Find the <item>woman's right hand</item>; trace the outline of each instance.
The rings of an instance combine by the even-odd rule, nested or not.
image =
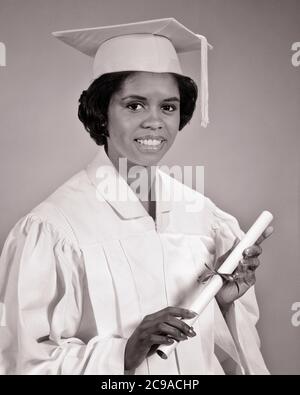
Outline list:
[[[152,355],[161,344],[169,345],[173,343],[174,339],[178,341],[186,340],[190,337],[194,337],[196,334],[192,328],[180,319],[176,318],[189,319],[196,317],[197,314],[184,308],[174,307],[168,307],[155,313],[145,316],[141,323],[135,330],[127,342],[125,350],[124,365],[125,363],[125,370],[130,370],[134,369],[140,365],[146,357]]]

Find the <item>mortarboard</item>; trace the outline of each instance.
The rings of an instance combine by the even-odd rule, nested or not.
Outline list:
[[[94,58],[93,67],[93,77],[96,78],[104,74],[112,72],[128,71],[168,72],[184,75],[177,54],[190,51],[201,50],[201,84],[200,88],[201,100],[201,125],[206,127],[208,123],[208,82],[207,59],[208,47],[212,48],[205,37],[194,33],[172,17],[161,19],[118,25],[52,32],[54,36],[83,53]]]

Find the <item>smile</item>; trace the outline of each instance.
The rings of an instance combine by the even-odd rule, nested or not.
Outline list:
[[[156,151],[160,150],[166,141],[167,140],[160,136],[158,137],[150,137],[146,136],[142,138],[133,139],[137,144],[143,151],[147,150],[148,151]]]

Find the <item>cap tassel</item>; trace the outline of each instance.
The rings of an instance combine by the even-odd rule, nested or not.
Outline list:
[[[206,37],[205,37],[201,35],[196,35],[200,38],[201,42],[201,85],[200,89],[201,101],[201,126],[206,128],[209,122],[208,109],[208,96],[209,98],[208,91],[208,47],[209,45],[207,41]]]

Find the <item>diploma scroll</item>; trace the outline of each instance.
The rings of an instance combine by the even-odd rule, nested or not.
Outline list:
[[[239,264],[239,261],[242,259],[244,250],[254,244],[262,234],[271,222],[274,216],[268,211],[264,211],[258,218],[249,230],[227,258],[218,270],[219,273],[224,274],[232,274]],[[223,285],[223,279],[218,275],[213,275],[208,282],[203,285],[189,309],[197,313],[200,315],[201,313],[213,299],[222,287]],[[177,346],[178,342],[174,340],[174,343],[170,345],[161,345],[156,352],[163,359],[167,359],[170,354]],[[194,319],[182,320],[191,326],[197,321],[198,317],[197,315]]]

